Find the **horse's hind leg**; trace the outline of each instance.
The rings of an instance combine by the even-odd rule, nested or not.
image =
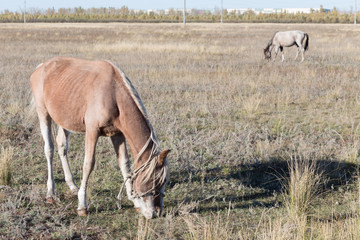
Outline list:
[[[126,190],[127,195],[129,200],[133,201],[131,194],[132,189],[131,188],[131,184],[129,180],[131,176],[130,161],[127,152],[125,138],[122,133],[110,137],[113,144],[118,160],[119,167],[120,167],[125,184]],[[118,199],[122,198],[121,197],[121,193],[122,187],[118,195]]]
[[[54,202],[55,190],[55,185],[53,175],[53,165],[54,147],[52,138],[51,127],[51,119],[47,112],[46,113],[38,111],[38,115],[39,119],[41,132],[44,142],[44,150],[47,161],[48,168],[48,172],[47,189],[46,200],[49,204]]]
[[[297,52],[294,60],[296,60],[298,56],[300,51],[300,47],[298,47],[297,50]]]
[[[296,60],[300,51],[301,51],[302,55],[302,59],[301,62],[305,61],[304,60],[304,48],[302,44],[302,41],[296,41],[296,45],[298,46],[298,49],[295,59]]]
[[[63,128],[59,126],[58,132],[56,140],[58,148],[58,152],[61,160],[65,176],[65,180],[71,191],[74,195],[77,195],[78,189],[78,188],[74,182],[73,175],[70,168],[67,155],[68,151],[68,145],[69,131],[68,131]]]
[[[304,53],[305,51],[303,47],[301,47],[302,58],[301,62],[305,61],[304,60]]]

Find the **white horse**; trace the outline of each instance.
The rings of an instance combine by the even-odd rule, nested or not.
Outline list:
[[[276,32],[264,50],[265,59],[271,59],[271,53],[274,48],[275,48],[275,56],[273,60],[274,62],[278,52],[279,48],[282,54],[282,61],[284,61],[284,58],[283,47],[290,47],[294,45],[298,47],[297,53],[295,59],[296,60],[300,51],[301,51],[302,55],[302,58],[301,63],[304,59],[304,52],[308,49],[309,43],[309,38],[308,34],[301,31],[296,30],[294,31]],[[304,41],[305,39],[305,43],[303,43]]]

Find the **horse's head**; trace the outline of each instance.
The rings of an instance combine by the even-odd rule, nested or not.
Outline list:
[[[160,216],[162,212],[163,206],[163,201],[166,182],[168,181],[169,170],[169,166],[167,156],[170,150],[166,149],[160,153],[160,154],[150,161],[148,166],[145,166],[144,170],[139,172],[133,180],[133,192],[134,202],[135,208],[139,211],[148,219]]]
[[[264,51],[264,59],[271,59],[271,50],[270,52],[269,48],[265,48]]]

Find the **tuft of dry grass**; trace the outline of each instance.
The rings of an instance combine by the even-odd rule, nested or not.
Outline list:
[[[0,153],[0,185],[11,185],[12,175],[12,163],[14,160],[14,149],[15,148],[11,147],[6,148],[2,147]]]
[[[289,172],[289,176],[285,185],[285,192],[283,196],[283,202],[286,209],[290,224],[295,224],[296,233],[297,239],[303,239],[305,238],[308,225],[308,219],[313,202],[319,197],[319,192],[320,188],[323,183],[322,174],[319,170],[315,162],[303,157],[291,156],[288,162]]]
[[[207,218],[202,217],[197,214],[188,214],[182,217],[183,220],[186,226],[184,230],[184,235],[185,239],[194,240],[205,240],[228,239],[232,239],[236,238],[236,232],[234,232],[233,225],[229,217],[230,215],[230,208],[227,217],[225,218],[219,214],[213,214]]]

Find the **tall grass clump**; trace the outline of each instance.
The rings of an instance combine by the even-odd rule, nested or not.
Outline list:
[[[184,234],[185,239],[198,240],[206,240],[229,239],[242,239],[243,237],[238,233],[234,230],[233,223],[230,217],[231,209],[230,205],[226,216],[222,216],[218,213],[219,214],[213,214],[208,218],[199,216],[198,214],[185,214],[182,218],[186,226]]]
[[[14,153],[14,149],[11,147],[7,147],[9,148],[2,148],[0,154],[0,185],[10,185],[12,176],[11,163],[13,159]]]
[[[319,170],[316,162],[302,157],[290,157],[290,160],[288,161],[289,175],[287,183],[285,183],[285,190],[284,197],[283,201],[285,206],[288,217],[292,224],[295,224],[296,233],[295,234],[302,239],[305,235],[307,227],[307,220],[309,216],[312,204],[319,194],[321,183],[322,185],[322,174]]]

